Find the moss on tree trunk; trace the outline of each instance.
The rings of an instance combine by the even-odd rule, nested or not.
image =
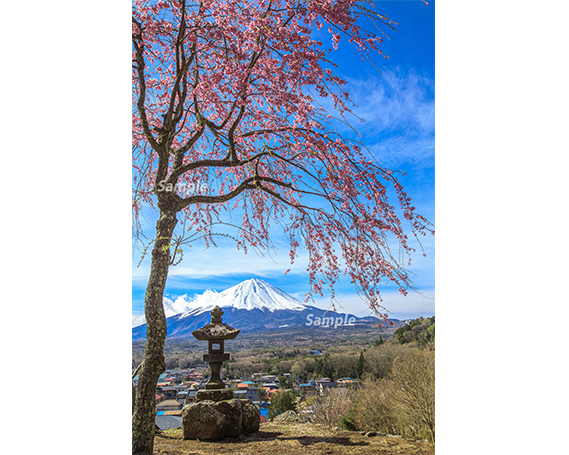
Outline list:
[[[157,235],[152,253],[150,274],[145,297],[145,315],[147,327],[146,343],[142,366],[137,384],[132,425],[132,455],[152,455],[153,450],[155,423],[155,398],[156,388],[159,376],[165,371],[165,361],[163,353],[167,330],[165,313],[163,307],[163,296],[170,260],[170,243],[173,231],[177,223],[175,211],[168,211],[160,210],[160,216],[156,228]]]

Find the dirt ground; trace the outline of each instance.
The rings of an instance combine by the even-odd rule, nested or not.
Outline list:
[[[219,454],[252,455],[333,455],[410,454],[435,455],[435,443],[424,441],[414,441],[392,436],[379,436],[369,437],[356,432],[341,430],[334,430],[319,426],[306,423],[286,423],[268,422],[261,424],[259,432],[242,439],[228,439],[212,442],[206,441],[182,440],[182,429],[168,430],[155,437],[154,453],[164,455],[215,455]]]

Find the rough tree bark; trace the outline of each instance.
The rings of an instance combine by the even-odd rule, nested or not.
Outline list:
[[[150,274],[145,297],[145,315],[147,326],[146,345],[142,365],[136,390],[132,427],[132,455],[143,455],[152,454],[155,428],[155,398],[156,386],[159,377],[165,370],[165,362],[163,352],[167,331],[166,320],[162,300],[170,262],[170,244],[173,232],[177,222],[175,211],[160,209],[160,216],[156,226],[157,237],[152,252]]]

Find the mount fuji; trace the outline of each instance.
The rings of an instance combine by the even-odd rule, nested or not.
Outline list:
[[[216,305],[224,310],[223,321],[233,327],[245,333],[264,330],[273,330],[299,328],[306,327],[308,322],[325,317],[342,318],[346,321],[350,318],[354,318],[355,324],[375,321],[373,317],[358,318],[350,314],[336,313],[305,304],[272,285],[260,279],[251,279],[242,282],[219,293],[208,291],[207,304],[200,304],[200,298],[189,304],[190,308],[186,311],[167,318],[167,335],[169,339],[176,338],[193,338],[192,332],[210,322],[210,312]],[[139,340],[146,337],[146,324],[132,328],[132,340]]]

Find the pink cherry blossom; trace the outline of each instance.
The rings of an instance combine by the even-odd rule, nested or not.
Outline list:
[[[233,211],[242,215],[235,238],[238,249],[267,248],[274,228],[281,227],[289,240],[291,266],[301,248],[308,250],[310,289],[307,296],[322,295],[326,284],[331,291],[341,275],[348,275],[356,288],[366,296],[369,306],[383,318],[380,287],[387,282],[395,283],[403,295],[413,286],[406,270],[412,253],[407,234],[417,237],[432,232],[429,222],[418,214],[394,173],[372,160],[363,143],[344,138],[330,126],[331,115],[316,104],[313,93],[332,99],[336,117],[342,118],[351,108],[345,81],[334,73],[333,52],[344,37],[362,54],[379,51],[382,38],[360,26],[360,17],[373,15],[377,22],[391,25],[381,15],[372,13],[355,0],[249,0],[155,1],[133,0],[133,163],[137,186],[133,203],[134,216],[138,216],[143,203],[175,214],[189,233],[197,233],[210,245],[215,245],[214,227]],[[185,195],[160,190],[160,182],[173,185],[201,181],[211,190],[208,194]],[[330,49],[314,37],[318,29],[330,35]],[[387,196],[394,192],[395,202]]]

